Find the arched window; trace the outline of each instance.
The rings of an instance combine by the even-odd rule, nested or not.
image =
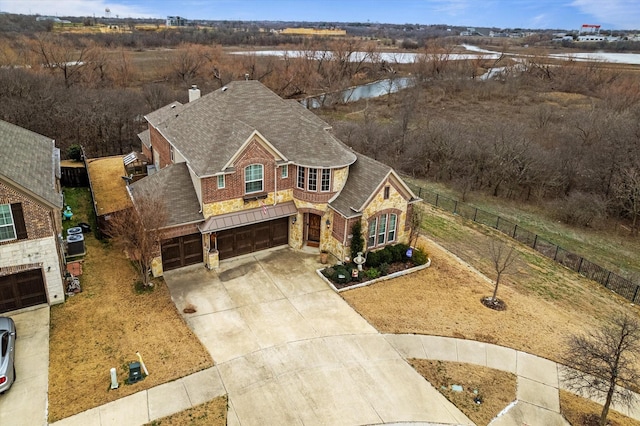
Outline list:
[[[369,219],[367,247],[369,249],[387,244],[394,243],[396,239],[397,229],[397,214],[393,213],[384,213]]]
[[[253,164],[245,167],[245,192],[246,194],[258,192],[262,192],[264,187],[264,182],[263,165],[259,164]]]

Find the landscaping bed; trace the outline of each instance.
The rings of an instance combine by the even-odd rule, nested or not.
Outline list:
[[[338,291],[351,288],[355,288],[371,284],[378,281],[391,278],[429,266],[430,261],[425,251],[420,248],[411,248],[405,244],[396,244],[377,251],[373,251],[366,254],[366,261],[362,267],[362,271],[358,270],[358,265],[352,261],[348,263],[339,263],[320,270],[320,274]]]

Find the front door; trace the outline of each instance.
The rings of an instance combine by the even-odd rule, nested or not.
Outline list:
[[[308,220],[307,243],[309,246],[318,247],[320,242],[320,232],[321,216],[315,214],[309,213],[308,216]]]

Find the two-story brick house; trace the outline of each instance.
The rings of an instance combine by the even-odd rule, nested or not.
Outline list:
[[[63,277],[64,258],[60,242],[62,198],[60,183],[60,155],[54,140],[1,120],[0,122],[0,246],[0,313],[45,303],[54,304],[64,302]]]
[[[332,134],[329,125],[297,102],[281,98],[257,81],[238,81],[202,97],[196,87],[189,90],[190,103],[175,102],[145,116],[150,128],[141,134],[143,153],[152,160],[158,171],[129,186],[135,202],[136,193],[153,193],[165,200],[169,216],[161,246],[161,256],[154,267],[154,273],[199,262],[214,266],[218,260],[281,245],[297,248],[308,246],[328,251],[341,259],[348,255],[353,222],[362,220],[367,249],[374,249],[389,244],[408,241],[411,206],[418,199],[396,173],[386,165],[354,152]]]

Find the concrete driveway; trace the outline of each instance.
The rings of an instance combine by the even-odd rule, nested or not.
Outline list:
[[[6,314],[15,320],[18,338],[16,342],[16,380],[10,390],[0,397],[0,425],[6,426],[17,425],[46,425],[48,384],[49,346],[49,306],[14,314]]]
[[[409,422],[473,425],[473,423],[412,369],[386,340],[317,276],[314,271],[321,266],[317,261],[318,256],[286,248],[280,248],[222,262],[220,269],[214,272],[199,266],[167,272],[165,278],[179,311],[191,303],[198,312],[182,315],[213,356],[229,398],[229,425],[300,424],[342,424],[346,425]]]

